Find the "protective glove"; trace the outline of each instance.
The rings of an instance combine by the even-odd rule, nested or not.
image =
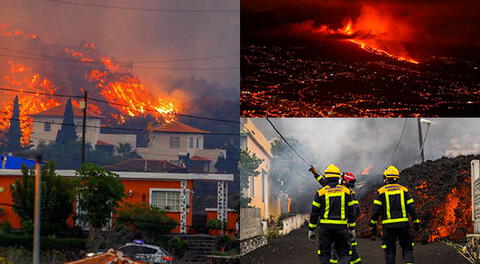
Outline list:
[[[356,238],[356,234],[355,229],[350,229],[349,228],[348,233],[350,240],[354,240]]]
[[[309,230],[308,235],[308,239],[313,242],[317,241],[316,240],[316,232],[314,231]]]
[[[318,173],[316,169],[312,166],[309,168],[309,171],[313,173],[314,175],[318,175]]]
[[[374,237],[377,235],[377,225],[375,224],[370,224],[370,226],[371,236]]]

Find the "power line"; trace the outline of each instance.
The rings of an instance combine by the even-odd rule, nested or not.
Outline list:
[[[271,119],[267,118],[266,119],[270,124],[276,132],[292,151],[302,160],[309,166],[312,166],[311,163],[310,163],[303,158],[290,144],[278,130],[275,126],[270,120]]]
[[[70,95],[62,94],[51,94],[42,92],[28,91],[22,91],[8,88],[0,87],[0,91],[1,90],[9,92],[24,93],[30,94],[41,95],[56,97],[79,98],[84,98],[81,96]],[[192,115],[179,113],[175,113],[175,115],[188,118],[199,119],[203,120],[223,122],[230,123],[240,123],[240,121],[232,120],[220,119],[216,118],[206,117]],[[114,105],[130,108],[134,108],[132,106],[118,103],[100,99],[88,97],[88,99],[93,101]],[[146,111],[153,112],[159,112],[155,109],[151,108],[145,108]]]
[[[69,95],[63,94],[53,94],[41,92],[29,91],[23,91],[8,88],[0,87],[0,90],[11,92],[22,93],[40,95],[42,95],[56,97],[77,98],[82,98],[82,96]]]
[[[99,8],[117,9],[121,10],[142,11],[148,12],[169,13],[239,13],[241,10],[233,9],[206,9],[202,10],[188,9],[163,9],[151,8],[131,7],[119,6],[103,4],[83,3],[76,2],[64,0],[47,0],[54,3],[56,3],[69,5]]]
[[[194,71],[198,70],[201,71],[205,70],[206,71],[222,71],[239,70],[239,67],[167,67],[149,66],[135,65],[134,67],[137,69],[144,69],[167,70],[177,70]],[[72,59],[52,59],[32,57],[6,54],[0,54],[0,57],[9,57],[25,59],[32,60],[41,61],[60,62],[86,63],[99,64],[104,64],[96,61],[83,61]]]
[[[232,120],[227,120],[214,118],[206,117],[201,117],[192,115],[176,113],[175,115],[177,115],[183,117],[200,119],[204,120],[215,121],[225,122],[232,123],[240,123],[240,121]],[[90,100],[103,103],[125,107],[132,108],[132,106],[123,104],[95,98],[91,98],[89,97]],[[155,112],[159,112],[155,109],[149,108],[145,108],[146,111]]]
[[[386,168],[389,163],[390,165],[393,160],[394,156],[397,151],[401,141],[404,135],[405,129],[406,129],[406,125],[408,121],[408,118],[405,118],[405,121],[403,125],[401,133],[393,151],[391,155],[389,161],[388,159],[386,163],[385,164],[383,169],[382,167],[378,175],[382,175],[382,170]]]
[[[147,64],[158,63],[167,63],[184,62],[191,61],[212,60],[233,57],[240,57],[240,55],[236,53],[235,54],[227,54],[207,56],[196,57],[188,58],[168,59],[160,60],[126,60],[114,61],[115,63],[120,64],[126,64],[128,65],[132,63],[137,63],[141,64],[143,63]],[[5,47],[0,47],[0,49],[29,55],[47,58],[58,60],[89,64],[100,64],[104,65],[103,61],[97,60],[90,60],[84,61],[72,58],[57,56],[50,55],[23,50],[16,49]],[[1,56],[19,56],[17,55],[13,55],[7,54]],[[31,57],[24,57],[27,58],[33,58]]]

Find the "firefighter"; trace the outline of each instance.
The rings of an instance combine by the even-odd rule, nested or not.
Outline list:
[[[407,188],[397,183],[400,176],[397,168],[393,166],[389,166],[383,174],[385,185],[377,190],[377,195],[374,201],[373,211],[370,226],[373,236],[376,236],[378,217],[382,217],[381,223],[383,227],[382,248],[384,249],[386,262],[388,264],[394,264],[396,253],[396,240],[398,239],[403,251],[403,258],[406,264],[414,262],[413,251],[413,242],[409,232],[409,220],[408,216],[410,216],[416,232],[419,229],[420,221],[414,205],[414,201],[410,195]]]
[[[356,234],[354,229],[349,232],[350,244],[350,249],[349,253],[350,257],[350,264],[362,264],[361,259],[358,253],[357,248],[358,243],[356,239]],[[358,201],[356,192],[352,189],[355,187],[356,179],[353,173],[346,172],[342,174],[341,183],[343,185],[351,190],[353,200]],[[333,248],[332,257],[329,263],[338,263],[338,259],[336,255],[335,251]],[[354,212],[355,210],[355,215],[359,215],[360,210],[358,202],[357,204],[353,206]]]
[[[338,257],[338,263],[343,264],[349,264],[350,258],[349,254],[348,230],[353,230],[355,227],[355,221],[357,216],[353,207],[359,202],[353,199],[351,190],[344,186],[339,184],[341,173],[339,168],[332,164],[327,167],[323,174],[326,185],[317,191],[314,197],[309,223],[309,230],[308,237],[311,241],[315,241],[316,234],[315,231],[319,222],[319,248],[317,252],[321,264],[326,264],[330,263],[332,244],[336,249]]]

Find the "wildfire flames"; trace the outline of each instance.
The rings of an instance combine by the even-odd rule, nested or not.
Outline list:
[[[75,64],[74,70],[64,74],[74,74],[73,78],[80,78],[86,84],[78,87],[63,87],[55,85],[55,81],[47,76],[48,72],[41,75],[35,70],[36,64],[28,64],[10,59],[6,62],[7,70],[1,77],[1,87],[21,91],[35,92],[38,94],[16,93],[1,91],[2,97],[0,107],[2,114],[0,118],[0,134],[7,131],[13,111],[13,100],[16,94],[19,94],[20,114],[20,121],[22,132],[21,144],[26,146],[30,141],[30,136],[32,129],[32,119],[29,115],[37,113],[58,105],[65,102],[61,98],[50,96],[66,88],[65,94],[82,95],[85,87],[87,89],[90,97],[110,102],[108,105],[91,100],[88,104],[88,110],[107,117],[106,122],[123,124],[129,117],[144,117],[148,115],[154,117],[157,122],[170,122],[175,120],[175,112],[179,110],[172,102],[153,96],[145,87],[141,80],[131,72],[130,68],[123,64],[117,63],[107,56],[101,56],[94,43],[84,43],[80,49],[65,48],[62,52],[66,60],[72,59],[87,62]],[[37,35],[11,29],[9,24],[0,24],[0,37],[8,38],[25,41],[38,40]],[[78,107],[81,102],[77,99],[72,101],[73,105]],[[53,76],[59,72],[52,72]]]
[[[363,6],[362,13],[353,23],[352,19],[348,19],[344,26],[338,29],[334,29],[326,25],[316,26],[313,20],[294,25],[294,31],[313,33],[325,37],[342,39],[353,43],[357,45],[361,48],[371,53],[389,57],[401,61],[417,64],[420,62],[410,56],[404,47],[403,40],[408,36],[410,31],[408,25],[404,24],[381,11],[371,6]]]

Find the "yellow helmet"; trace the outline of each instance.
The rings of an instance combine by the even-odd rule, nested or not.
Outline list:
[[[326,178],[336,177],[340,178],[341,177],[341,173],[339,168],[336,166],[332,164],[331,163],[324,171],[324,173],[323,173]]]
[[[397,178],[398,180],[399,176],[400,178],[399,171],[395,166],[391,165],[384,171],[384,176],[387,178]]]

